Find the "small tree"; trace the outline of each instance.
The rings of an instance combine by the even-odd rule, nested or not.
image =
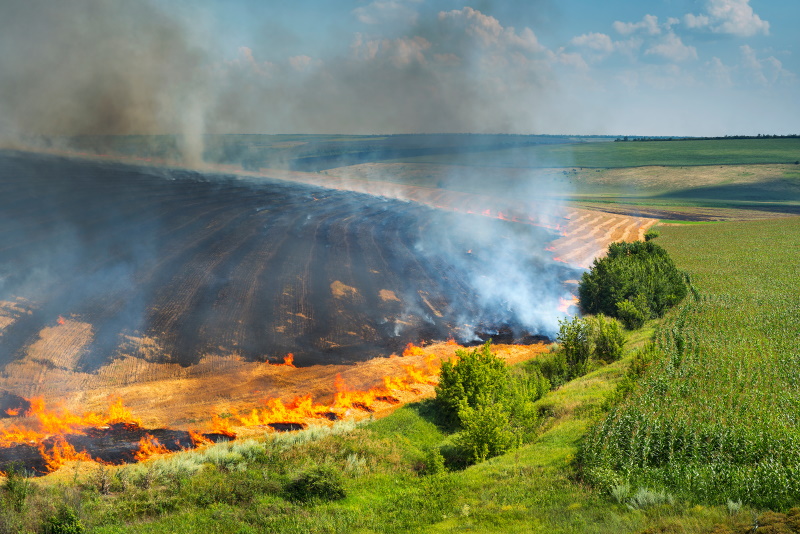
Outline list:
[[[557,340],[565,357],[568,368],[568,380],[582,375],[586,372],[589,358],[592,353],[592,330],[589,324],[575,315],[571,321],[565,320],[560,321],[560,328]]]
[[[619,359],[623,353],[625,341],[625,335],[621,324],[617,319],[609,318],[602,314],[599,314],[593,318],[592,323],[593,330],[592,335],[594,343],[594,354],[597,359],[610,363]]]

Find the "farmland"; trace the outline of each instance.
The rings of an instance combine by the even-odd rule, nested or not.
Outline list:
[[[797,307],[800,297],[798,257],[800,253],[800,218],[718,225],[663,228],[662,241],[681,267],[689,272],[701,295],[672,313],[658,330],[655,341],[663,353],[640,386],[624,403],[613,411],[586,444],[587,462],[598,474],[604,466],[618,472],[631,487],[665,488],[679,496],[702,502],[746,502],[764,507],[785,508],[795,504],[800,487],[797,415],[800,411],[800,392],[796,378],[800,372],[800,314]]]
[[[678,532],[741,531],[768,520],[767,509],[785,511],[798,504],[800,452],[798,371],[800,219],[792,216],[799,204],[796,140],[763,139],[719,141],[573,142],[562,139],[556,143],[477,150],[466,154],[433,154],[386,158],[309,173],[263,168],[235,174],[264,179],[268,175],[318,188],[327,184],[350,192],[328,190],[307,206],[330,205],[323,226],[336,228],[336,202],[355,191],[416,202],[427,209],[460,214],[488,210],[488,218],[515,238],[522,218],[537,203],[520,203],[521,191],[541,191],[536,200],[559,203],[562,233],[546,243],[573,268],[588,265],[609,241],[638,238],[656,222],[641,215],[661,217],[658,241],[689,276],[695,293],[661,319],[649,321],[642,330],[630,332],[624,359],[610,364],[594,362],[588,373],[546,394],[535,406],[541,418],[536,438],[512,452],[474,466],[427,476],[424,465],[430,450],[451,447],[454,435],[438,422],[429,400],[378,411],[376,421],[363,411],[360,425],[346,422],[293,434],[249,432],[256,438],[125,467],[103,468],[81,461],[38,482],[27,509],[7,517],[30,526],[81,494],[80,517],[92,532],[165,532],[194,529],[221,531],[428,532]],[[394,370],[398,358],[376,358],[354,364],[298,367],[263,366],[256,356],[245,362],[231,354],[207,356],[185,367],[158,358],[158,347],[140,337],[136,358],[122,358],[96,371],[79,367],[95,334],[85,312],[68,313],[63,325],[55,322],[58,312],[43,320],[26,339],[39,345],[23,345],[44,355],[52,343],[62,343],[60,355],[35,360],[41,370],[27,378],[64,376],[71,365],[84,385],[102,378],[106,384],[80,398],[97,402],[112,383],[123,384],[122,394],[167,419],[169,410],[147,399],[160,388],[175,402],[192,403],[192,387],[209,388],[211,398],[187,413],[191,417],[224,404],[218,399],[228,394],[253,404],[259,400],[253,389],[298,395],[306,388],[332,396],[331,374],[340,372],[348,382],[367,387]],[[297,503],[281,490],[309,465],[322,465],[340,474],[348,497],[334,502]],[[397,304],[381,284],[366,285],[337,276],[326,281],[324,293],[336,307],[358,287],[359,294],[377,293],[383,307]],[[621,401],[618,390],[638,350],[653,339],[659,350],[646,373]],[[6,300],[1,310],[5,328],[36,320],[39,309],[22,300]],[[496,347],[509,362],[537,358],[540,351],[512,345]],[[238,180],[226,183],[237,203],[216,206],[221,214],[248,200]],[[299,150],[310,139],[280,137],[276,151]],[[330,138],[329,142],[388,143],[390,138]],[[421,394],[396,395],[404,401],[434,394],[429,384],[415,386]],[[439,358],[452,358],[452,349],[439,344],[425,348]],[[392,253],[377,240],[374,257]],[[175,203],[178,195],[165,191],[158,198]],[[566,270],[560,274],[561,290],[570,288]],[[596,156],[597,167],[575,165]],[[209,379],[224,376],[233,388]],[[555,161],[571,152],[568,165]],[[507,149],[504,165],[495,157]],[[413,213],[403,204],[403,216]]]

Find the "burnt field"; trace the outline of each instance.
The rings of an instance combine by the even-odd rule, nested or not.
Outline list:
[[[268,179],[249,180],[228,176],[9,152],[0,156],[0,366],[22,359],[53,367],[91,373],[118,357],[131,356],[159,363],[196,364],[204,355],[237,355],[248,361],[280,361],[291,351],[297,365],[349,363],[396,352],[408,343],[451,338],[474,342],[500,332],[517,338],[553,332],[559,298],[566,296],[563,281],[577,276],[569,266],[554,261],[543,249],[556,236],[549,230],[479,216],[447,212],[399,200]]]

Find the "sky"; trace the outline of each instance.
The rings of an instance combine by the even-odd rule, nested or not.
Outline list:
[[[152,0],[148,1],[80,0],[64,2],[0,0],[0,138],[27,133],[326,133],[365,134],[454,132],[542,134],[709,136],[800,133],[800,41],[796,33],[800,4],[797,0],[581,0],[373,0]]]

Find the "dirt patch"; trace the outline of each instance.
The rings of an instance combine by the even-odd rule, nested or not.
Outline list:
[[[379,292],[379,296],[384,302],[389,301],[395,301],[400,302],[400,300],[393,291],[387,290],[382,288]]]
[[[358,291],[355,287],[348,286],[337,280],[330,284],[331,292],[335,298],[354,297],[359,295]]]

